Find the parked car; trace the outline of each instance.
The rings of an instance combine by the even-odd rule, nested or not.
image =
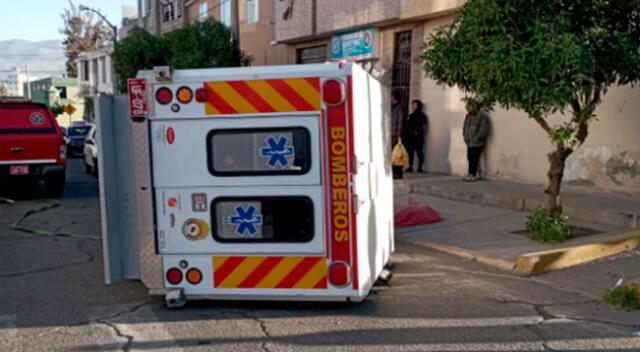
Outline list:
[[[80,126],[71,126],[67,128],[67,136],[68,140],[67,147],[67,155],[70,157],[75,156],[79,156],[84,155],[84,150],[85,140],[89,131],[90,131],[91,127],[90,125],[82,125]]]
[[[65,184],[66,162],[66,145],[63,133],[51,111],[44,104],[34,103],[30,101],[8,100],[0,101],[0,182],[5,183],[16,181],[45,181],[48,195],[58,197],[63,193]]]
[[[88,173],[93,173],[97,178],[98,174],[98,150],[96,132],[97,132],[95,124],[91,124],[84,143],[84,157],[85,171]]]

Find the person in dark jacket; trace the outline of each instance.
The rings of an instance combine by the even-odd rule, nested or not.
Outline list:
[[[428,129],[428,116],[423,112],[424,104],[419,100],[417,99],[412,101],[412,113],[409,115],[407,125],[406,136],[407,151],[409,155],[409,166],[405,172],[413,172],[413,168],[414,154],[417,154],[418,158],[418,165],[417,172],[423,172],[424,156],[424,150],[425,134]]]
[[[398,143],[399,139],[403,137],[402,133],[405,127],[407,117],[407,113],[405,107],[400,102],[396,93],[392,94],[390,101],[391,103],[391,118],[392,122],[391,127],[391,149]]]
[[[465,143],[467,146],[467,157],[469,165],[468,174],[463,180],[469,182],[476,181],[479,177],[478,173],[480,157],[483,150],[484,150],[489,131],[489,118],[486,113],[480,111],[471,104],[467,104],[466,107],[467,113],[464,121],[463,132],[463,136]]]

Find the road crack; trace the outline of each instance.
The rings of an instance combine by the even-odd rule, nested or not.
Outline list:
[[[591,318],[587,318],[573,317],[565,315],[554,315],[545,308],[559,306],[567,306],[581,304],[600,303],[600,300],[592,300],[558,303],[536,303],[518,300],[497,299],[496,302],[504,304],[517,304],[531,306],[537,314],[543,319],[535,325],[539,325],[549,320],[560,319],[578,322],[584,322],[601,324],[629,328],[640,328],[640,324],[631,324]]]
[[[71,267],[92,263],[95,259],[95,255],[88,250],[82,248],[82,241],[79,241],[76,248],[78,251],[86,255],[87,255],[87,259],[84,260],[66,264],[38,269],[30,270],[14,273],[4,274],[0,275],[0,278],[11,278],[42,273],[66,268]]]
[[[243,313],[242,315],[249,319],[250,319],[256,322],[259,326],[263,336],[266,338],[261,344],[260,347],[262,351],[267,352],[271,352],[271,351],[267,345],[269,341],[268,340],[272,338],[272,337],[268,330],[266,325],[266,321],[257,317],[249,315],[248,313]]]
[[[105,320],[96,320],[95,323],[100,324],[107,326],[113,330],[117,336],[126,339],[126,341],[122,348],[122,351],[126,352],[130,351],[132,345],[134,340],[134,336],[126,334],[121,331],[116,325]]]

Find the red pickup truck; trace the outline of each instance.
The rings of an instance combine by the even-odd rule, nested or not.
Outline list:
[[[28,101],[0,101],[0,183],[6,183],[10,181],[45,181],[48,195],[58,197],[63,194],[65,183],[66,161],[66,145],[62,131],[52,113],[45,105]]]

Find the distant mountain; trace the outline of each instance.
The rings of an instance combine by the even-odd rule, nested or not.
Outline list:
[[[0,41],[0,80],[6,78],[7,70],[17,67],[24,69],[28,64],[31,75],[35,77],[40,77],[63,74],[65,71],[66,56],[65,58],[61,40],[49,40],[37,41],[17,40],[12,40]]]

